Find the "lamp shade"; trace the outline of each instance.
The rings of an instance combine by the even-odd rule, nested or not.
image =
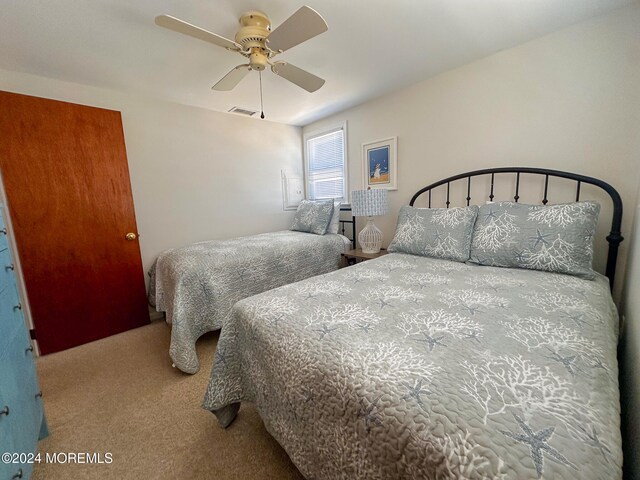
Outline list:
[[[388,210],[388,191],[384,189],[370,189],[366,190],[358,190],[352,192],[352,214],[355,216],[378,216],[387,214]]]

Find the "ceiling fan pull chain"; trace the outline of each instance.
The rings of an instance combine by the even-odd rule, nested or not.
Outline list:
[[[261,119],[263,119],[265,118],[263,108],[263,101],[262,82],[262,75],[261,77],[262,71],[259,71],[260,91],[261,112]]]

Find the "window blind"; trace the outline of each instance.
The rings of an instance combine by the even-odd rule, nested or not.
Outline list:
[[[308,170],[308,197],[313,200],[334,198],[342,200],[344,196],[345,176],[344,131],[340,128],[307,140]]]

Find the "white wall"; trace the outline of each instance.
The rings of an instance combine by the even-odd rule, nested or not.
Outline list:
[[[627,205],[631,205],[636,187],[640,145],[640,4],[629,7],[496,54],[303,127],[305,133],[346,120],[348,124],[349,190],[362,188],[361,143],[398,135],[398,191],[390,192],[391,214],[375,222],[384,231],[386,244],[392,239],[398,210],[420,187],[451,175],[473,169],[497,166],[536,166],[566,170],[602,178],[617,187]],[[605,249],[602,239],[596,265],[603,269]],[[632,215],[624,216],[623,232],[629,237]],[[622,243],[620,269],[624,264],[627,243]],[[570,197],[551,197],[551,201],[571,201]],[[420,61],[418,50],[411,53]]]
[[[640,295],[640,240],[640,184],[635,203],[636,207],[633,233],[630,239],[630,254],[621,308],[624,320],[620,352],[621,360],[621,396],[623,415],[624,434],[625,478],[629,480],[640,479]],[[629,215],[633,214],[629,208]]]
[[[0,70],[0,90],[32,95],[122,111],[122,116],[143,260],[146,271],[158,253],[165,249],[207,239],[223,238],[287,228],[293,213],[282,211],[281,170],[302,176],[301,128],[137,97],[116,92],[19,73]]]

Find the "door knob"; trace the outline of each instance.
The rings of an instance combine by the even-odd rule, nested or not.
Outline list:
[[[125,237],[127,241],[133,241],[137,239],[137,235],[135,233],[131,232],[128,232]]]

